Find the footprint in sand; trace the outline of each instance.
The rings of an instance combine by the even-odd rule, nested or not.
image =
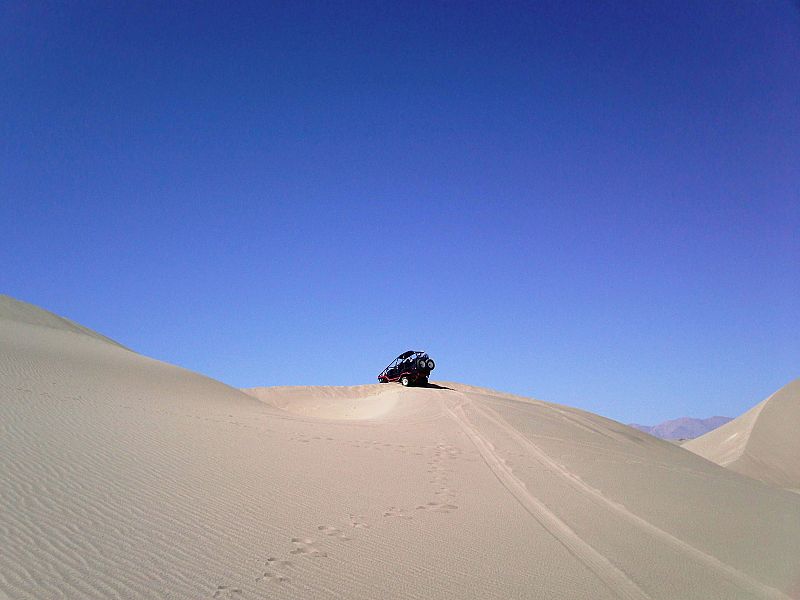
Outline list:
[[[359,529],[360,528],[368,528],[371,526],[362,519],[366,518],[360,515],[355,515],[351,514],[347,516],[349,516],[350,522],[351,527]]]
[[[317,529],[319,530],[321,534],[327,536],[336,538],[344,541],[348,541],[352,538],[347,537],[341,530],[335,527],[323,525],[319,525]]]
[[[286,560],[281,560],[273,557],[269,557],[265,562],[268,567],[281,569],[286,568],[290,568],[294,566],[293,562]]]
[[[228,599],[241,597],[242,593],[242,589],[220,584],[217,588],[212,598],[228,598]]]
[[[268,582],[285,583],[291,580],[287,576],[266,571],[263,574],[255,579],[256,582],[266,581]]]
[[[273,557],[267,559],[266,564],[267,570],[260,576],[256,577],[255,581],[260,582],[264,581],[270,583],[276,583],[281,584],[290,581],[289,577],[283,573],[283,569],[290,568],[294,565],[292,562],[284,560],[279,560]]]
[[[428,510],[434,512],[441,512],[448,513],[458,508],[458,506],[453,504],[445,503],[429,502],[424,505],[420,505],[415,508],[418,510]]]
[[[290,554],[311,557],[327,557],[327,553],[318,549],[315,545],[315,540],[304,538],[292,538],[292,542],[296,547],[290,551]]]
[[[410,519],[413,518],[409,515],[407,515],[405,510],[394,507],[392,507],[383,513],[383,517],[396,517],[406,519]]]

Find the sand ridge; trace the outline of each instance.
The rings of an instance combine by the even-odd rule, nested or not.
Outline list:
[[[734,420],[700,437],[685,443],[683,447],[729,469],[779,487],[800,491],[800,401],[800,379],[796,379],[785,386]]]
[[[121,344],[103,335],[70,320],[35,306],[17,300],[6,295],[0,294],[0,318],[8,321],[52,328],[57,330],[66,331],[88,336],[124,348]]]
[[[435,387],[420,388],[416,387],[404,388],[398,385],[384,384],[368,384],[356,386],[297,386],[248,388],[241,390],[268,405],[284,412],[283,418],[293,418],[291,414],[315,422],[320,420],[337,421],[388,421],[394,423],[407,422],[411,423],[440,418],[444,411],[438,403],[430,403],[430,396],[440,390]]]

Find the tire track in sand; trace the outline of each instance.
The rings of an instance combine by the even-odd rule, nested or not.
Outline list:
[[[480,406],[467,400],[477,412],[508,434],[535,457],[546,468],[563,479],[574,489],[586,495],[595,502],[610,510],[674,549],[687,555],[707,567],[716,571],[736,586],[756,596],[776,600],[791,600],[791,597],[776,589],[761,582],[663,530],[628,510],[625,506],[610,499],[599,490],[586,483],[582,479],[554,460],[533,442],[508,423],[492,409]]]
[[[628,576],[582,539],[565,523],[552,512],[538,498],[534,496],[495,452],[491,444],[469,421],[460,403],[454,407],[446,406],[449,413],[471,440],[476,447],[486,463],[503,485],[534,518],[570,552],[601,580],[615,595],[626,600],[651,600],[649,596],[634,583]]]

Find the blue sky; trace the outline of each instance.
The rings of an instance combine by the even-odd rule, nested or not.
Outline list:
[[[0,291],[74,319],[142,352],[240,386],[371,383],[382,367],[405,348],[427,349],[437,361],[436,378],[482,385],[584,408],[626,422],[652,423],[679,416],[737,415],[800,373],[800,13],[791,2],[545,3],[169,3],[31,3],[11,0],[0,7]]]

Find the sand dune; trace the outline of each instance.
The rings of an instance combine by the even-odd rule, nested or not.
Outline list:
[[[0,304],[0,527],[0,598],[281,598],[298,599],[455,598],[640,599],[787,598],[800,596],[800,497],[724,469],[681,448],[602,417],[567,407],[460,384],[405,389],[393,384],[346,387],[255,388],[245,393],[197,374],[141,356],[34,307],[5,300]]]
[[[782,388],[741,416],[715,430],[685,444],[684,447],[714,462],[732,470],[777,486],[800,491],[800,378]]]

